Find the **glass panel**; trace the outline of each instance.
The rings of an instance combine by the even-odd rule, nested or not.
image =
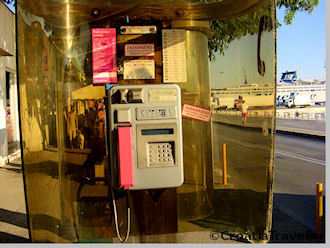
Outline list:
[[[34,19],[25,14],[20,11],[18,15],[18,40],[20,111],[23,152],[24,171],[29,220],[31,229],[32,240],[43,242],[51,240],[55,242],[61,242],[60,227],[62,217],[61,204],[61,186],[59,182],[60,178],[60,154],[58,149],[56,148],[58,135],[56,131],[57,122],[55,117],[58,110],[57,91],[56,87],[59,80],[60,82],[58,71],[60,64],[56,63],[59,56],[56,51],[56,47],[51,42],[45,33],[38,19]]]
[[[273,30],[272,12],[265,10],[220,23],[230,25],[236,22],[246,23],[248,17],[251,31],[253,29],[259,30],[255,33],[247,33],[234,40],[226,47],[221,55],[218,54],[211,64],[211,89],[213,116],[212,128],[213,142],[213,183],[215,191],[215,213],[208,217],[208,221],[213,222],[214,227],[223,232],[230,230],[245,233],[256,238],[268,235],[271,227],[269,214],[271,201],[271,187],[272,179],[274,130],[275,68],[275,34]],[[258,16],[253,20],[253,15]]]
[[[169,5],[169,1],[159,1],[151,5],[144,1],[115,1],[110,5],[108,1],[46,1],[20,0],[17,7],[20,97],[24,158],[24,170],[30,224],[33,242],[119,242],[116,234],[114,210],[111,199],[116,198],[120,233],[125,233],[127,222],[127,206],[131,207],[130,242],[221,242],[220,238],[216,240],[210,239],[210,231],[231,232],[262,232],[269,229],[271,215],[269,211],[271,197],[275,75],[275,38],[273,29],[266,25],[258,37],[258,28],[263,15],[270,17],[264,19],[265,24],[272,24],[273,1],[266,1],[270,5],[261,5],[261,1],[213,1],[205,5],[195,3],[185,10],[188,1],[172,4],[173,12],[164,19],[169,12],[163,7]],[[212,120],[203,122],[195,118],[183,117],[183,149],[184,181],[181,187],[129,191],[115,190],[113,196],[111,178],[116,173],[108,162],[116,157],[116,152],[107,151],[107,144],[113,145],[114,141],[109,139],[107,123],[119,116],[107,117],[108,100],[104,86],[93,86],[93,67],[92,28],[116,28],[116,54],[118,83],[122,85],[160,84],[164,83],[162,29],[184,29],[184,44],[187,80],[183,83],[177,83],[181,89],[182,105],[192,105],[207,110],[212,109]],[[210,6],[224,9],[218,14],[220,26],[224,28],[248,19],[250,31],[235,35],[239,38],[228,41],[228,47],[210,63],[209,57],[213,42],[209,21],[200,21],[209,13],[208,18],[216,15]],[[155,66],[155,75],[153,79],[125,79],[125,61],[134,59],[125,53],[125,44],[153,44],[153,56],[137,56],[141,59],[153,59]],[[154,25],[158,31],[145,34],[126,34],[120,32],[122,26],[141,26]],[[187,14],[197,20],[183,21],[182,16]],[[248,14],[241,14],[252,7],[258,7]],[[231,36],[233,31],[229,27],[224,34]],[[227,145],[227,154],[222,151],[223,144]],[[227,161],[227,173],[222,169]],[[211,22],[212,29],[219,24]],[[224,185],[224,174],[228,179]],[[187,11],[184,15],[178,10]]]

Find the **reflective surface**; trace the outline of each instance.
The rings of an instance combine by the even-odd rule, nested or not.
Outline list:
[[[221,239],[211,240],[209,231],[244,232],[262,232],[269,230],[271,215],[270,206],[272,179],[273,136],[275,75],[275,32],[263,32],[259,43],[257,35],[247,35],[230,43],[223,56],[217,55],[215,61],[208,63],[208,37],[204,32],[193,30],[188,24],[173,21],[171,9],[167,20],[154,15],[168,5],[169,1],[159,1],[159,5],[152,5],[147,1],[125,1],[109,3],[102,1],[44,1],[20,0],[18,4],[18,39],[21,118],[24,154],[24,172],[32,240],[36,242],[117,242],[109,184],[110,171],[107,164],[106,147],[105,93],[104,88],[91,86],[92,72],[91,27],[119,27],[128,23],[126,15],[130,14],[129,25],[156,25],[159,32],[155,34],[141,35],[117,35],[117,53],[118,67],[122,68],[125,43],[154,43],[155,49],[156,77],[152,80],[123,80],[122,72],[118,72],[119,84],[163,83],[161,29],[175,27],[187,29],[185,41],[187,66],[187,82],[177,84],[181,87],[183,104],[189,104],[212,110],[213,115],[210,123],[187,118],[183,118],[184,183],[180,188],[131,191],[128,201],[132,208],[131,233],[130,242],[225,242]],[[206,19],[215,15],[208,6],[222,6],[224,11],[219,13],[219,18],[234,18],[260,3],[269,1],[217,1],[204,5],[183,1],[176,5],[172,4],[173,8],[182,7],[191,18]],[[126,223],[126,207],[125,192],[117,191],[120,232],[125,233]],[[227,156],[227,184],[224,185],[223,165]],[[102,9],[101,15],[95,18],[89,14],[97,7]],[[221,148],[224,143],[227,147],[226,157]],[[201,30],[207,29],[208,23],[201,23]],[[248,109],[247,118],[241,113]]]

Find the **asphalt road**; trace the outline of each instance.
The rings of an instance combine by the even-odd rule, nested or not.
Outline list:
[[[228,174],[235,187],[255,190],[261,192],[266,187],[265,183],[265,171],[270,161],[271,151],[273,141],[270,135],[264,135],[260,129],[248,128],[217,123],[214,123],[214,157],[216,165],[214,179],[222,183],[222,173],[216,174],[217,170],[223,170],[220,164],[221,157],[220,150],[221,144],[226,143],[228,147]],[[274,192],[277,193],[301,195],[315,195],[315,187],[316,183],[325,183],[325,140],[320,138],[290,134],[276,134],[274,143],[275,153],[275,175]]]
[[[277,134],[275,141],[275,158],[275,175],[273,205],[273,225],[272,230],[278,232],[295,234],[296,233],[303,234],[300,238],[293,240],[281,240],[278,242],[314,242],[311,237],[307,234],[315,231],[315,215],[316,199],[315,195],[316,187],[316,183],[325,183],[325,140],[319,138],[303,137],[294,135],[282,134]],[[318,239],[322,242],[323,238]]]
[[[325,141],[321,138],[287,134],[277,134],[274,141],[275,147],[273,198],[273,230],[286,236],[298,234],[304,236],[290,240],[286,240],[282,238],[271,242],[311,242],[310,238],[304,238],[306,233],[314,232],[315,228],[315,193],[316,183],[325,183]],[[260,129],[215,123],[214,128],[215,134],[214,139],[215,145],[215,149],[220,150],[221,143],[226,143],[228,152],[228,166],[229,182],[233,188],[240,189],[249,189],[258,192],[266,192],[266,173],[268,165],[270,161],[273,141],[270,135],[264,135]],[[214,169],[214,179],[220,183],[222,178],[221,168],[220,162]],[[221,160],[221,153],[215,152],[215,161]]]
[[[275,140],[275,152],[276,156],[275,163],[275,186],[274,191],[277,193],[283,193],[305,195],[315,195],[315,186],[317,182],[324,183],[325,181],[325,141],[321,139],[315,138],[296,136],[298,135],[277,134]]]

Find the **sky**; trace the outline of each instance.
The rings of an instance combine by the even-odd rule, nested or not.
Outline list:
[[[316,79],[321,80],[325,79],[326,47],[325,16],[325,2],[328,0],[321,0],[318,6],[311,14],[304,12],[298,12],[295,17],[294,22],[290,25],[282,25],[278,30],[277,44],[278,76],[283,72],[287,70],[298,70],[298,78],[305,80],[311,80]],[[278,10],[278,18],[282,23],[285,12],[284,10]]]
[[[12,4],[6,4],[12,12],[15,12],[15,6]]]

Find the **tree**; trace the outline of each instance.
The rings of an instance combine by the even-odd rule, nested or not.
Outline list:
[[[265,15],[270,17],[271,15],[270,10],[266,8],[262,8],[254,12],[244,16],[227,20],[211,20],[211,28],[213,32],[213,36],[209,40],[209,55],[210,59],[214,58],[215,53],[223,54],[225,50],[228,46],[233,40],[238,39],[248,34],[257,34],[259,27],[259,21],[261,17]],[[284,19],[284,24],[288,25],[292,23],[297,12],[300,11],[305,11],[311,13],[314,9],[319,3],[319,0],[277,0],[276,3],[278,8],[280,9],[284,8],[286,12]],[[281,21],[276,20],[277,27],[281,25]],[[267,28],[268,30],[273,28],[270,24]]]

